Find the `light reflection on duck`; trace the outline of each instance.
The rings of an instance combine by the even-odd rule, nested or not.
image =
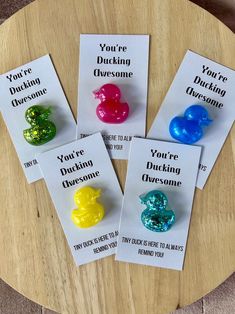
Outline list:
[[[77,190],[74,195],[74,200],[75,204],[79,207],[72,211],[71,218],[74,223],[77,227],[84,228],[88,228],[93,226],[99,223],[103,218],[105,213],[104,208],[101,204],[97,202],[97,198],[99,198],[101,194],[101,190],[99,189],[95,189],[91,187],[87,186],[86,186]]]
[[[209,117],[207,110],[203,106],[199,105],[192,105],[185,110],[183,117],[174,117],[171,121],[169,127],[169,131],[172,137],[177,140],[183,143],[188,144],[192,144],[200,140],[203,136],[203,127],[208,125],[213,121]]]
[[[163,232],[167,231],[171,228],[175,221],[175,214],[173,210],[167,209],[168,201],[166,195],[162,192],[158,190],[153,190],[144,195],[139,196],[141,203],[146,205],[146,209],[142,212],[141,216],[141,220],[144,226],[148,229],[155,232]]]
[[[127,118],[129,114],[129,107],[127,103],[123,103],[120,101],[121,97],[121,92],[119,88],[115,85],[113,84],[104,84],[99,90],[95,91],[94,92],[95,98],[99,99],[101,101],[99,105],[97,106],[96,111],[97,116],[103,123],[118,124],[123,123]]]

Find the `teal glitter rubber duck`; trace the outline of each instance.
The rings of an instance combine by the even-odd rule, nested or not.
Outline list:
[[[23,135],[25,139],[29,144],[37,146],[42,145],[50,141],[55,137],[56,133],[56,127],[54,123],[48,120],[49,117],[51,113],[51,109],[39,105],[35,105],[28,108],[25,113],[25,118],[27,122],[31,125],[31,128],[23,130]]]
[[[175,221],[175,214],[173,210],[167,209],[168,200],[165,194],[158,190],[152,190],[146,194],[139,196],[141,203],[146,205],[148,207],[141,213],[141,220],[144,226],[148,229],[155,232],[163,232],[167,231],[171,228]]]

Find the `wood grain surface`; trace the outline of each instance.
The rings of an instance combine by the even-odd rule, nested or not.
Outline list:
[[[54,208],[43,180],[31,185],[27,183],[5,125],[1,117],[0,122],[0,210],[0,277],[17,290],[34,301],[61,313],[130,314],[154,313],[158,314],[167,313],[177,308],[191,303],[207,293],[224,281],[234,271],[235,259],[234,241],[235,235],[234,192],[234,133],[229,135],[204,190],[196,190],[184,270],[181,272],[125,263],[115,262],[113,256],[78,268],[75,266]],[[151,34],[147,128],[148,130],[170,85],[180,63],[187,49],[191,49],[203,55],[235,69],[235,37],[233,33],[209,13],[185,0],[55,0],[37,0],[0,25],[0,74],[48,53],[50,54],[73,112],[76,117],[79,50],[79,33]],[[114,164],[123,187],[126,171],[126,162],[119,161]]]

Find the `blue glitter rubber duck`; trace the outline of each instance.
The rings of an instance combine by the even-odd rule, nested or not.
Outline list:
[[[207,110],[203,106],[199,105],[192,105],[185,110],[183,117],[174,117],[171,121],[169,127],[169,131],[172,137],[177,140],[185,144],[192,144],[196,142],[202,138],[203,134],[203,127],[208,125],[213,121],[209,117]]]
[[[163,232],[167,231],[171,228],[175,221],[175,214],[173,210],[167,210],[168,200],[165,194],[158,190],[153,190],[144,195],[139,196],[141,203],[146,205],[148,207],[141,213],[141,220],[144,226],[148,229],[155,232]]]

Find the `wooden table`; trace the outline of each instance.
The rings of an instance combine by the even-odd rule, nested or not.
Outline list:
[[[234,241],[235,237],[234,192],[234,164],[232,146],[232,134],[228,137],[204,190],[196,190],[184,270],[181,272],[131,264],[115,262],[113,256],[78,268],[75,266],[54,208],[43,180],[31,185],[27,184],[4,122],[0,118],[0,187],[0,200],[1,204],[0,217],[0,276],[15,289],[32,300],[61,313],[127,314],[134,313],[165,313],[193,302],[207,293],[224,281],[234,271],[235,259]],[[203,55],[235,69],[235,35],[214,17],[186,0],[66,0],[37,0],[4,23],[0,28],[0,74],[45,54],[50,53],[74,114],[76,115],[79,47],[79,33],[151,34],[148,106],[148,130],[187,49],[191,49]],[[115,167],[123,185],[125,179],[126,162],[115,162]]]

